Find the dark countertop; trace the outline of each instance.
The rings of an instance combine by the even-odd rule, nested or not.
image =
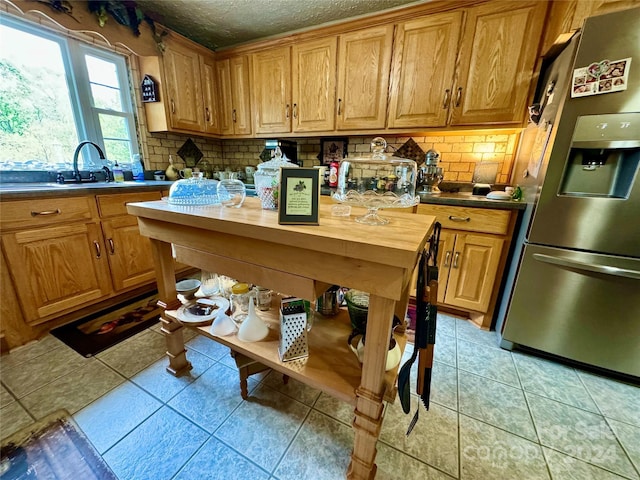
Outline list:
[[[158,181],[146,180],[141,182],[133,181],[127,181],[120,183],[112,182],[108,183],[102,182],[75,184],[59,184],[51,182],[30,183],[10,182],[0,182],[0,200],[16,200],[35,197],[44,198],[72,196],[80,196],[90,194],[110,194],[169,189],[173,183],[172,181]],[[420,195],[421,203],[428,204],[475,207],[494,209],[505,209],[524,210],[527,204],[520,202],[488,199],[483,195],[473,195],[470,191],[452,193],[426,194]],[[331,195],[334,189],[323,186],[320,192],[324,195]],[[248,185],[247,195],[254,195],[252,185]]]
[[[420,194],[421,204],[433,204],[457,206],[461,206],[476,207],[494,209],[503,209],[524,210],[527,203],[509,200],[499,200],[489,199],[482,195],[474,195],[470,192],[456,192],[458,193]]]
[[[25,183],[19,182],[12,183],[0,182],[0,200],[15,200],[38,197],[46,198],[72,196],[81,196],[89,194],[107,194],[124,193],[144,191],[156,191],[164,189],[168,190],[173,182],[169,181],[127,181],[119,183],[113,182],[108,183],[104,182],[86,183],[77,184],[73,183],[65,184],[59,184],[51,182],[41,182]]]

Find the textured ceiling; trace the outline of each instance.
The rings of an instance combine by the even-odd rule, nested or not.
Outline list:
[[[212,49],[217,49],[275,35],[283,34],[304,28],[389,9],[403,5],[423,2],[412,0],[136,0],[137,4],[142,10],[156,21],[202,45]]]

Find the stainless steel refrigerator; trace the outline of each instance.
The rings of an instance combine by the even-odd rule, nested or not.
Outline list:
[[[524,132],[512,182],[522,184],[527,205],[498,316],[497,330],[501,332],[503,348],[523,346],[628,376],[640,378],[640,8],[588,18],[580,31],[542,75],[538,91],[538,106],[532,109],[533,122]]]

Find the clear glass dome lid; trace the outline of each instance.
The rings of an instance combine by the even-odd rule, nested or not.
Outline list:
[[[192,177],[175,181],[171,186],[168,200],[168,204],[177,205],[195,206],[212,205],[220,204],[217,193],[217,187],[218,181],[205,179],[202,172],[193,172]]]
[[[372,153],[344,159],[340,164],[337,190],[332,197],[337,202],[369,208],[367,214],[356,218],[356,222],[374,225],[387,224],[389,220],[378,215],[378,209],[389,208],[403,208],[412,207],[418,204],[421,198],[415,194],[417,173],[417,166],[414,160],[394,156],[385,152],[387,144],[383,137],[375,137],[371,144]]]

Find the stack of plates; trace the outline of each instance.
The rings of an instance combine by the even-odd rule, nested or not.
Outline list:
[[[215,318],[227,311],[230,305],[228,300],[223,297],[212,297],[210,298],[203,298],[199,299],[195,302],[190,302],[180,307],[177,311],[177,319],[182,323],[189,326],[203,326],[210,325]]]
[[[511,200],[512,196],[508,193],[503,191],[492,191],[486,195],[486,198],[490,199],[499,200]]]

